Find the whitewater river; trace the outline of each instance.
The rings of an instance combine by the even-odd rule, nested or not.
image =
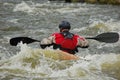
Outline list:
[[[12,46],[9,44],[9,40],[14,37],[24,36],[39,40],[40,40],[45,37],[47,37],[52,33],[58,31],[58,27],[59,23],[63,20],[66,20],[70,22],[72,27],[71,32],[76,33],[84,37],[95,36],[102,33],[107,32],[120,32],[120,6],[104,5],[93,4],[89,4],[73,3],[75,4],[59,3],[53,2],[51,3],[46,0],[24,0],[26,1],[20,0],[0,0],[0,80],[120,80],[120,41],[117,42],[112,44],[108,43],[99,42],[94,40],[89,40],[90,47],[86,49],[83,49],[79,48],[79,52],[75,55],[85,58],[88,61],[84,60],[68,61],[54,60],[49,58],[45,58],[44,56],[39,54],[39,52],[33,52],[40,48],[39,43],[37,42],[26,45],[21,44],[17,46]],[[51,46],[50,48],[46,48],[48,49],[52,49]]]

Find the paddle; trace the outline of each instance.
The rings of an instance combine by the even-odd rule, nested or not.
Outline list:
[[[31,38],[25,37],[14,37],[16,38],[11,38],[10,40],[10,44],[13,46],[15,46],[22,41],[22,42],[27,44],[35,42],[41,42],[39,41]]]
[[[114,32],[106,32],[108,33],[103,33],[98,35],[94,37],[86,37],[86,39],[92,39],[96,40],[100,42],[113,43],[117,42],[119,39],[119,34]]]
[[[108,33],[103,33],[98,35],[94,37],[86,37],[86,39],[91,39],[96,40],[100,42],[113,43],[117,42],[119,39],[119,34],[114,32],[106,32]],[[24,43],[28,44],[34,42],[41,42],[39,40],[31,39],[33,38],[23,37],[16,37],[11,39],[10,38],[10,43],[12,46],[16,46],[18,43],[22,41]]]

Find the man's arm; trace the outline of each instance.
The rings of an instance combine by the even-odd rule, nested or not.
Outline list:
[[[54,44],[53,43],[54,36],[49,36],[51,37],[45,38],[42,40],[41,41],[40,45],[42,49],[46,48],[48,45],[48,47]]]

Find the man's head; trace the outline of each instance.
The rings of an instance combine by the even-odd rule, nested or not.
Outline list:
[[[60,22],[59,27],[60,31],[64,30],[68,30],[68,32],[71,28],[70,23],[67,21],[61,21],[61,24]]]

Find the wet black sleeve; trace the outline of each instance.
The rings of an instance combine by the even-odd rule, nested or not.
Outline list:
[[[44,49],[47,47],[49,47],[53,45],[54,44],[40,44],[40,46],[43,50]]]

